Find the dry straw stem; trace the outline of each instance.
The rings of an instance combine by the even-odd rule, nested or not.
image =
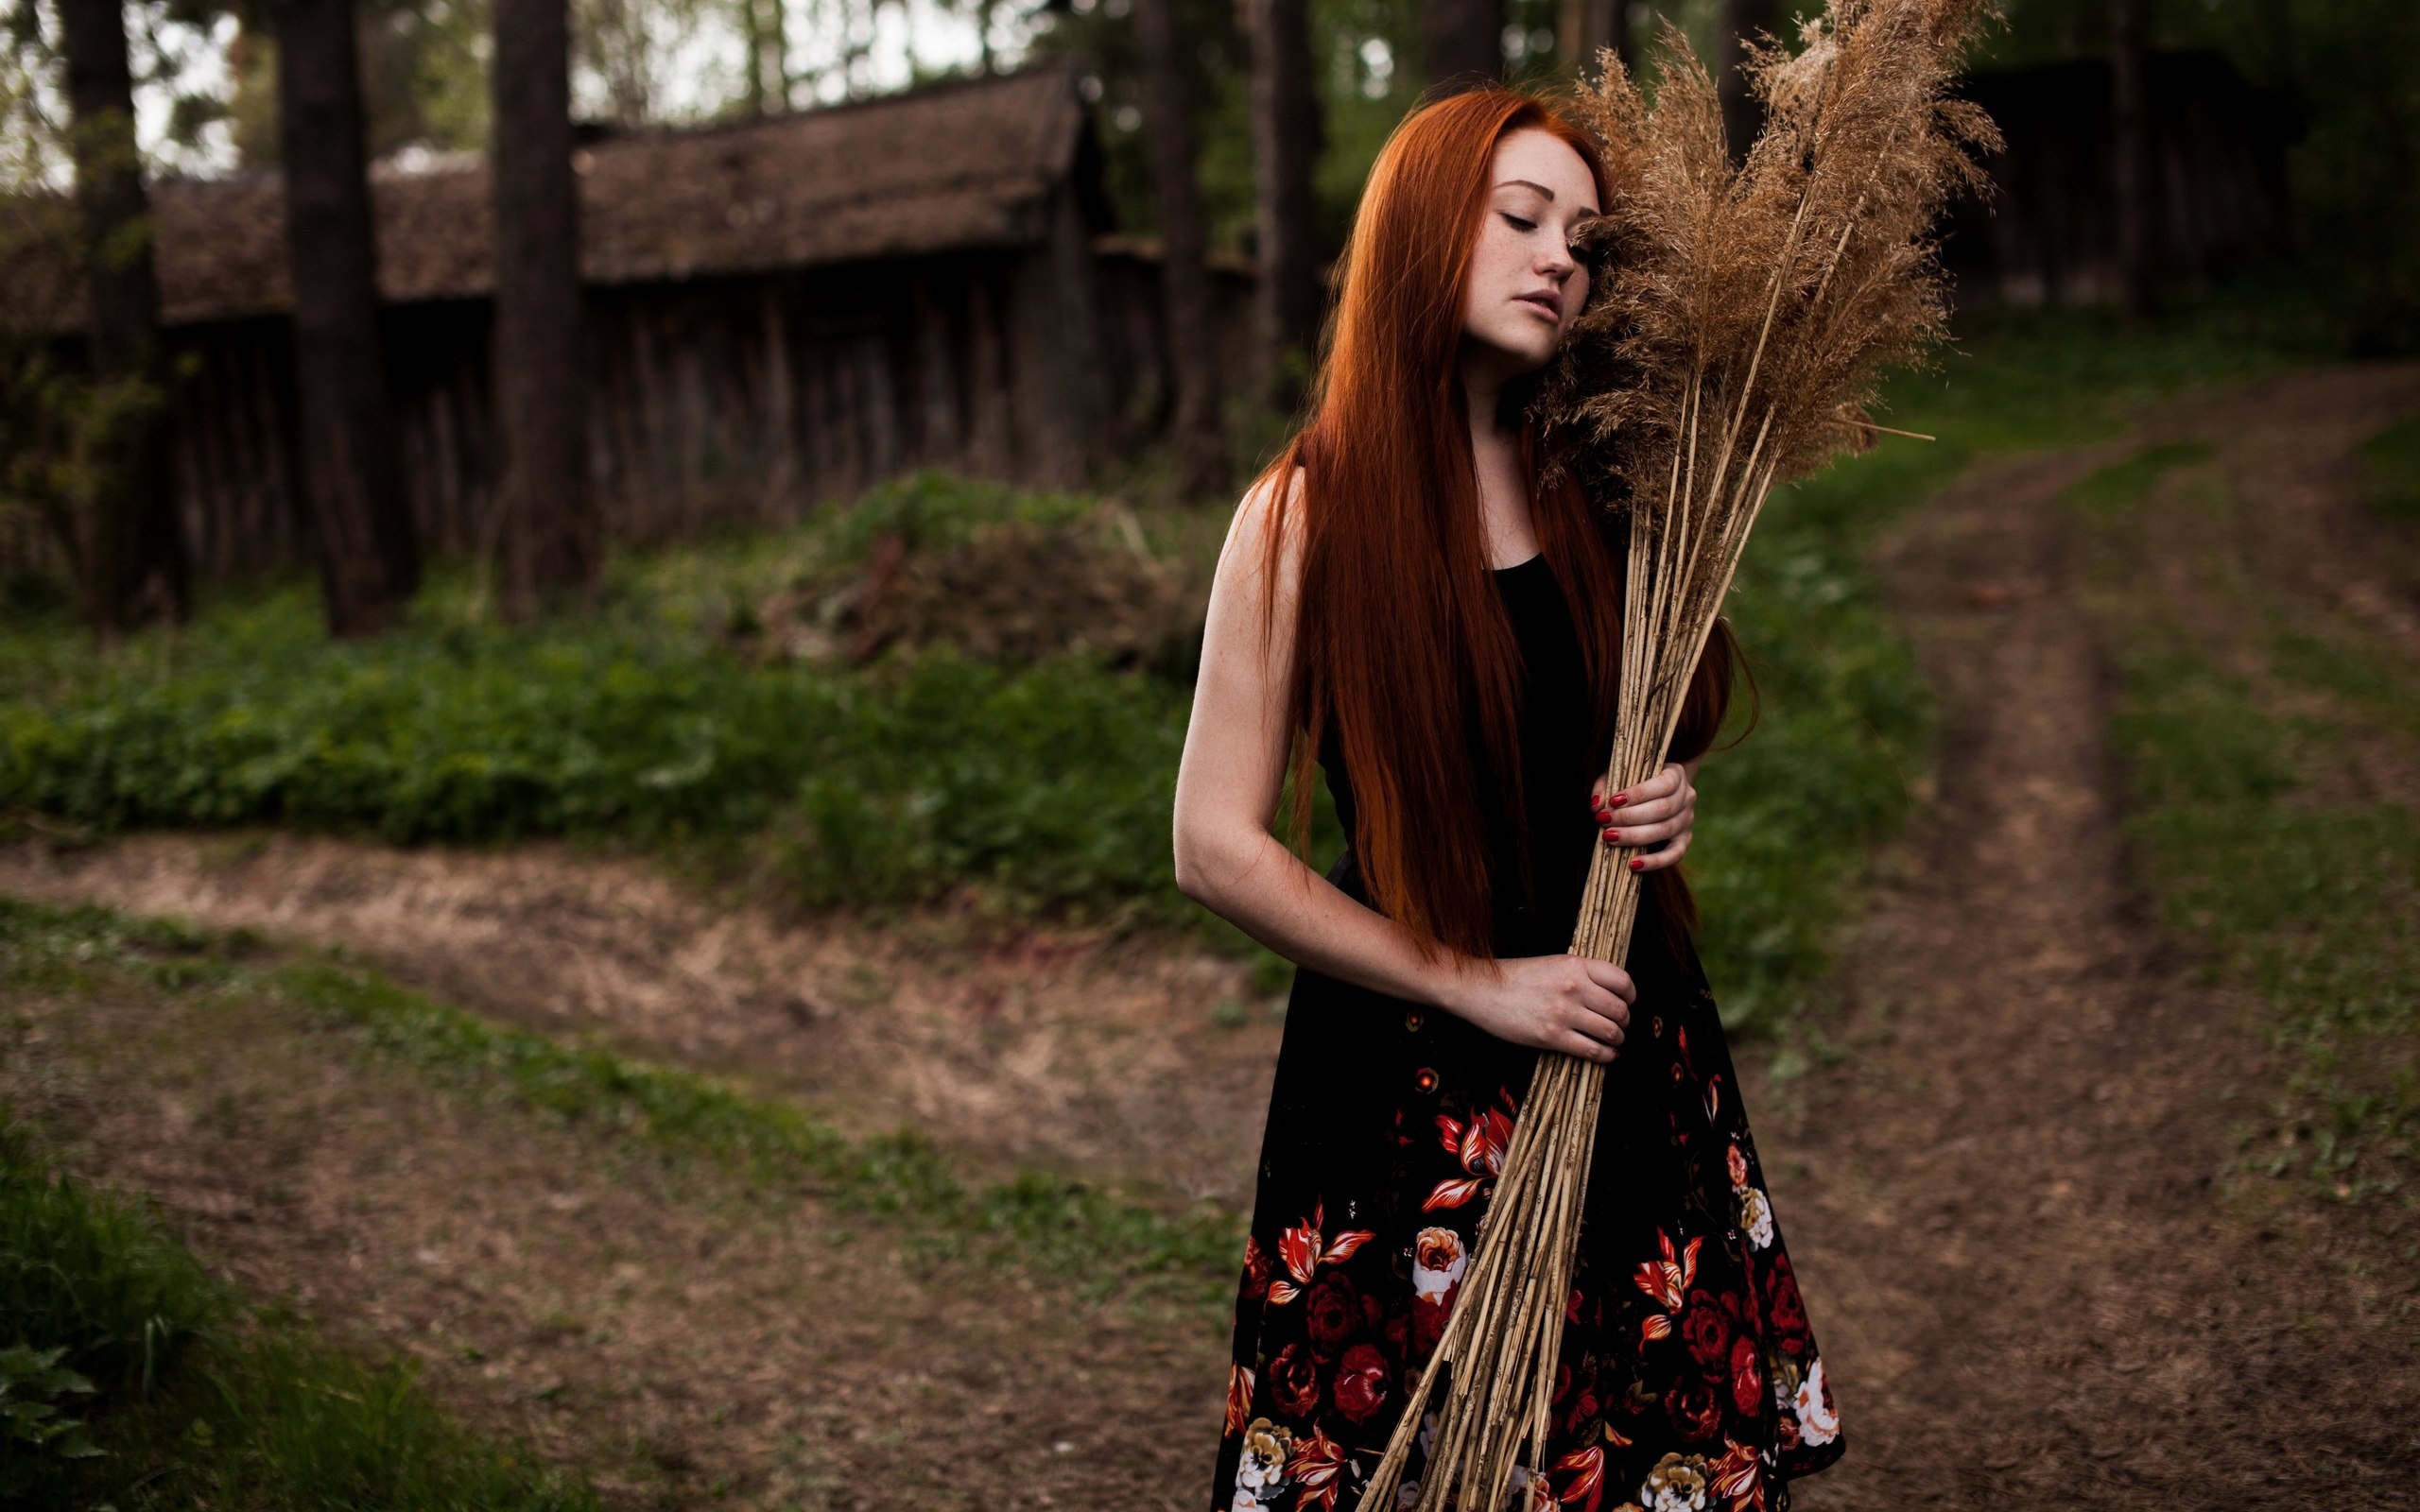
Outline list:
[[[1664,29],[1659,86],[1651,103],[1611,53],[1599,54],[1600,79],[1579,94],[1578,114],[1603,146],[1609,211],[1583,232],[1599,273],[1595,294],[1541,388],[1536,410],[1559,466],[1628,519],[1630,540],[1620,695],[1608,787],[1630,787],[1663,765],[1685,691],[1728,593],[1751,527],[1774,483],[1815,470],[1846,443],[1881,430],[1864,413],[1885,369],[1921,361],[1945,335],[1948,305],[1932,231],[1951,196],[1986,189],[1977,160],[1999,145],[1986,115],[1947,94],[1959,57],[1992,13],[1987,0],[1834,0],[1789,49],[1768,38],[1751,49],[1750,77],[1766,109],[1767,128],[1737,168],[1728,156],[1716,84],[1675,27]],[[1422,1480],[1403,1494],[1421,1512],[1495,1512],[1516,1462],[1545,1477],[1550,1400],[1604,1074],[1597,1063],[1542,1055],[1453,1314],[1358,1504],[1369,1512],[1392,1512],[1410,1448],[1431,1411],[1435,1428]],[[1615,852],[1600,849],[1587,882],[1571,951],[1603,960],[1627,959],[1640,880]]]

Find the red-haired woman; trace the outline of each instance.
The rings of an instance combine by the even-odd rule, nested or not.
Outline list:
[[[1523,393],[1587,299],[1590,273],[1571,239],[1604,197],[1589,140],[1534,100],[1486,89],[1432,103],[1402,123],[1373,169],[1352,234],[1335,322],[1310,422],[1239,507],[1219,567],[1175,807],[1175,866],[1184,890],[1299,965],[1275,1075],[1236,1319],[1234,1364],[1212,1506],[1229,1511],[1354,1508],[1453,1302],[1539,1052],[1582,1055],[1610,1065],[1556,1386],[1547,1474],[1518,1477],[1516,1506],[1670,1512],[1783,1507],[1789,1479],[1823,1469],[1842,1448],[1822,1366],[1772,1215],[1716,1011],[1687,937],[1693,911],[1676,870],[1691,833],[1694,768],[1722,718],[1733,654],[1726,633],[1699,668],[1670,766],[1628,793],[1602,793],[1621,633],[1619,537],[1573,490],[1538,488]],[[1603,844],[1649,877],[1628,971],[1565,954],[1593,848]],[[1315,753],[1351,843],[1323,879],[1269,832],[1293,748],[1299,844]]]

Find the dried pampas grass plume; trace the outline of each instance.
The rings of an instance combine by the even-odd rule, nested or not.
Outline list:
[[[1922,360],[1945,334],[1948,306],[1932,231],[1951,196],[1987,188],[1977,160],[1999,146],[1988,117],[1947,93],[1959,57],[1992,14],[1989,0],[1832,0],[1789,50],[1769,40],[1752,50],[1749,72],[1768,124],[1738,167],[1729,157],[1715,82],[1676,28],[1665,27],[1660,82],[1651,103],[1610,52],[1576,112],[1602,146],[1609,211],[1582,232],[1599,274],[1594,294],[1534,402],[1556,465],[1630,522],[1622,675],[1608,790],[1631,786],[1661,768],[1685,688],[1722,606],[1752,525],[1774,483],[1803,474],[1877,430],[1865,413],[1885,369]],[[1358,1504],[1366,1512],[1497,1512],[1518,1464],[1534,1494],[1556,1473],[1583,1474],[1580,1457],[1547,1463],[1549,1407],[1603,1079],[1599,1064],[1542,1055],[1456,1306]],[[1600,847],[1587,881],[1572,953],[1617,962],[1628,956],[1639,877]],[[1418,1483],[1402,1484],[1412,1443],[1433,1413],[1433,1438]]]

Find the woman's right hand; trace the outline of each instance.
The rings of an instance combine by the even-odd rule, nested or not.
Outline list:
[[[1609,1063],[1624,1038],[1636,988],[1625,971],[1612,964],[1570,954],[1500,960],[1495,973],[1475,961],[1461,969],[1438,996],[1438,1005],[1506,1041]]]

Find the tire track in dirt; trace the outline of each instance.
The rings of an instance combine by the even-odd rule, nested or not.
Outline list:
[[[2282,1497],[2302,1505],[2420,1506],[2420,1362],[2409,1280],[2365,1268],[2326,1230],[2272,1219],[2232,1189],[2229,1122],[2254,1118],[2267,1066],[2239,1000],[2205,985],[2150,925],[2127,881],[2107,754],[2102,652],[2081,597],[2080,541],[2060,499],[2072,482],[2143,444],[2135,438],[2110,446],[1991,464],[1921,510],[1886,545],[1883,565],[1946,710],[1941,799],[1846,954],[1845,1062],[1793,1091],[1770,1144],[1790,1174],[1778,1199],[1841,1398],[1851,1452],[1839,1468],[1799,1487],[1806,1509],[2074,1506],[2230,1511]],[[2231,453],[2261,427],[2294,427],[2313,406],[2343,402],[2342,382],[2271,385],[2262,404],[2182,408],[2148,422],[2146,435],[2203,434]]]

